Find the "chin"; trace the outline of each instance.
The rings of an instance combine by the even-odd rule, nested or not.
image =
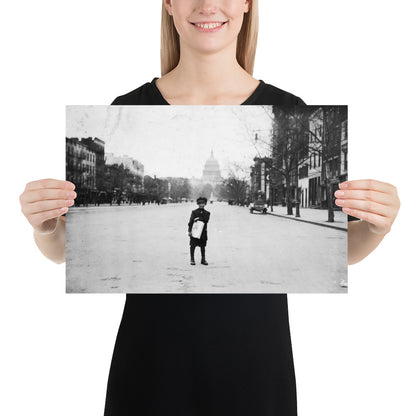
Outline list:
[[[206,41],[208,42],[201,42],[197,44],[194,43],[192,46],[194,49],[200,53],[204,54],[208,54],[208,55],[217,53],[222,51],[228,47],[230,45],[227,43],[212,42]]]

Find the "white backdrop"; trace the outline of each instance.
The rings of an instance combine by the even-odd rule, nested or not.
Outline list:
[[[261,0],[259,44],[254,76],[300,96],[307,104],[349,104],[349,179],[372,178],[392,183],[398,187],[402,208],[392,230],[375,252],[362,262],[349,268],[349,295],[289,295],[291,329],[297,379],[299,416],[415,415],[416,406],[412,396],[415,390],[416,344],[414,333],[416,274],[412,265],[415,229],[412,206],[415,202],[411,179],[411,168],[416,151],[413,121],[415,86],[414,39],[412,1],[304,0],[281,2]],[[21,213],[18,198],[28,181],[49,177],[64,179],[65,104],[110,104],[113,99],[160,75],[159,62],[160,1],[126,0],[117,1],[75,0],[68,2],[20,0],[3,5],[1,83],[2,146],[1,171],[1,295],[0,413],[9,416],[31,414],[73,416],[102,415],[110,360],[126,295],[65,295],[65,265],[56,265],[41,255],[32,239],[32,228]]]

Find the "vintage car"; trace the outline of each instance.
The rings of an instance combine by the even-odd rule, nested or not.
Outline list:
[[[259,212],[263,213],[261,214],[266,214],[267,212],[267,206],[264,200],[258,200],[253,203],[252,202],[249,206],[250,213]]]

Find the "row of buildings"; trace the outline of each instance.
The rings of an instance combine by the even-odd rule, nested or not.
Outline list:
[[[327,106],[311,107],[304,108],[288,108],[286,114],[282,108],[275,107],[273,111],[275,118],[268,154],[256,157],[251,168],[251,199],[255,199],[259,195],[274,205],[287,205],[289,198],[292,202],[299,202],[301,207],[328,208],[328,193],[333,199],[333,194],[338,187],[339,183],[347,180],[348,146],[347,106]]]
[[[112,153],[105,153],[105,142],[98,138],[72,138],[66,137],[66,180],[73,182],[76,186],[77,190],[77,203],[98,203],[111,202],[120,198],[125,198],[126,191],[136,195],[144,190],[144,168],[143,164],[128,155],[116,156]],[[124,167],[122,171],[120,165]],[[125,174],[127,168],[128,175]]]
[[[143,163],[127,155],[119,156],[105,151],[105,142],[98,138],[82,138],[66,137],[66,180],[73,182],[76,186],[77,192],[76,204],[81,205],[107,203],[158,201],[165,199],[171,201],[179,201],[186,200],[191,198],[192,185],[188,179],[176,177],[158,178],[145,175]],[[222,180],[218,175],[217,166],[213,166],[216,161],[211,151],[211,157],[207,160],[204,170],[202,179],[195,179],[195,184],[208,183],[217,183]]]

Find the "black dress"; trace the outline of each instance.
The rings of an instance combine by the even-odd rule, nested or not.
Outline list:
[[[297,416],[296,384],[291,342],[286,294],[126,294],[126,301],[114,349],[108,380],[104,416]],[[261,80],[257,88],[242,105],[278,105],[305,104],[302,100]],[[169,105],[156,86],[155,79],[115,99],[112,105]]]

